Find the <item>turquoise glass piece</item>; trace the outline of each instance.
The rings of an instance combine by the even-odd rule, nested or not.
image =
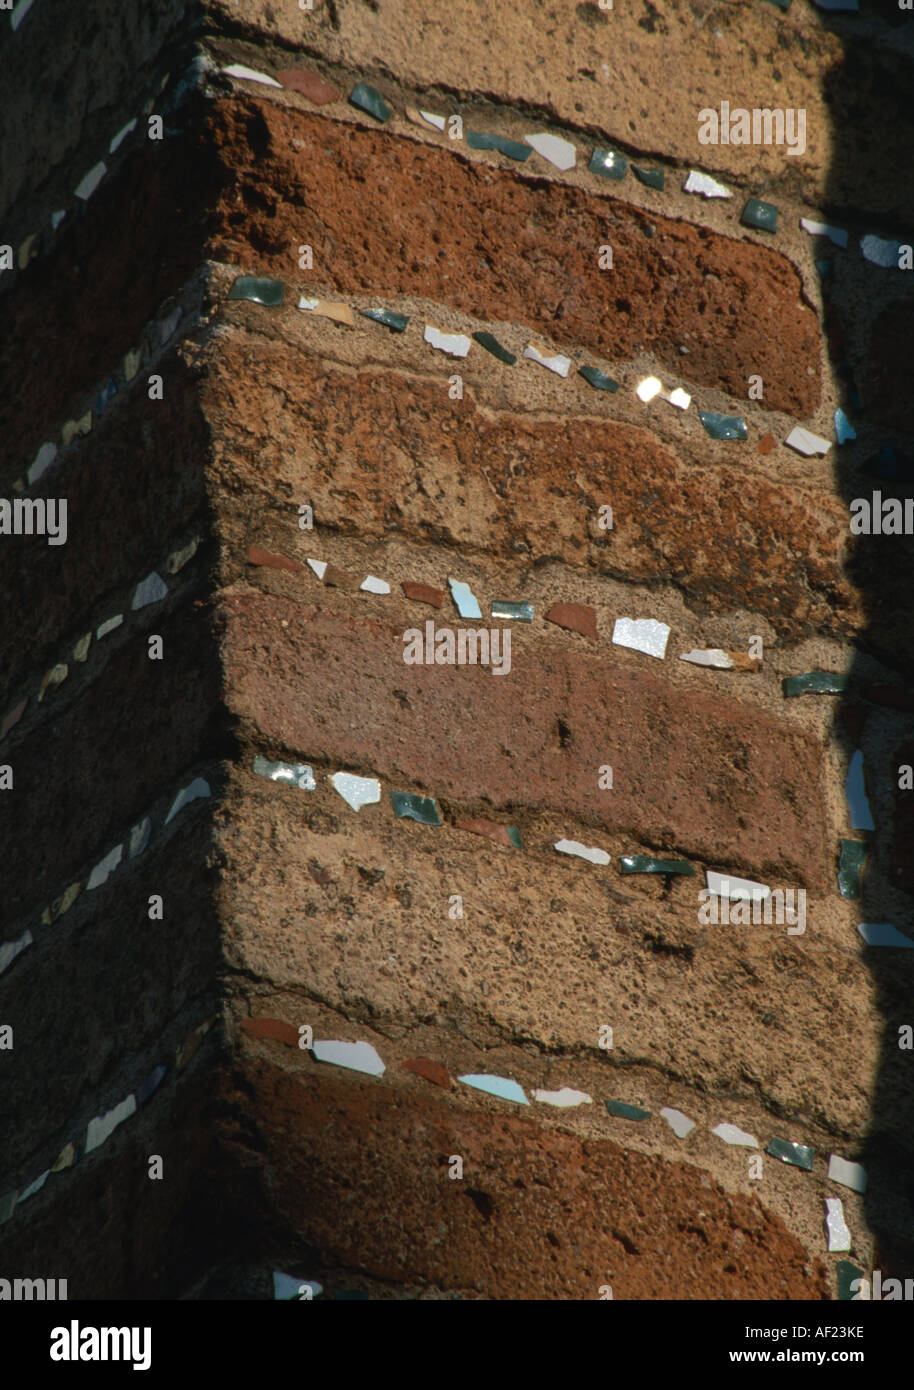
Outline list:
[[[350,94],[349,99],[350,104],[368,113],[382,123],[388,121],[394,113],[379,91],[369,85],[359,82]]]
[[[808,1171],[813,1171],[814,1149],[808,1146],[779,1139],[774,1137],[766,1147],[766,1152],[784,1162]]]
[[[493,335],[487,331],[474,332],[473,337],[482,347],[504,363],[511,365],[516,363],[517,357],[501,345]]]
[[[443,823],[436,804],[433,798],[407,793],[391,791],[390,795],[395,814],[400,818],[411,818],[422,824],[439,826]]]
[[[597,389],[609,392],[616,392],[619,388],[619,383],[612,378],[595,367],[588,365],[579,368],[579,374],[592,386]]]
[[[395,332],[403,333],[409,322],[409,316],[401,314],[379,307],[374,307],[366,310],[360,310],[361,315],[385,326]]]
[[[523,601],[518,602],[502,600],[493,600],[491,606],[491,617],[527,623],[531,623],[534,618],[534,606],[531,602]]]
[[[784,697],[794,697],[806,694],[840,694],[846,691],[849,679],[846,675],[818,670],[786,678],[782,683]]]
[[[614,181],[619,181],[624,178],[628,167],[628,160],[617,151],[596,147],[593,152],[588,166],[591,171]]]
[[[773,233],[777,231],[778,217],[778,210],[775,205],[758,199],[750,198],[746,203],[741,216],[741,224],[760,230],[768,231]]]
[[[837,879],[839,891],[842,897],[849,900],[859,899],[860,894],[861,874],[867,851],[867,846],[858,840],[842,839],[840,843],[839,866]]]
[[[469,148],[477,150],[495,150],[519,162],[524,162],[532,153],[532,147],[489,132],[468,131],[466,133],[466,142]]]
[[[234,300],[246,300],[270,307],[278,306],[283,302],[285,286],[282,282],[272,278],[245,275],[237,277],[227,297]]]
[[[718,440],[746,440],[748,436],[747,425],[745,419],[738,417],[732,417],[714,412],[698,410],[698,414],[706,433],[712,438]]]
[[[618,1101],[606,1101],[606,1108],[611,1116],[638,1121],[645,1120],[651,1116],[651,1112],[631,1104]]]
[[[621,870],[623,874],[669,874],[694,876],[694,868],[687,861],[672,859],[665,859],[639,855],[625,855],[620,858]]]
[[[843,409],[839,408],[836,411],[834,416],[836,433],[836,442],[840,445],[848,441],[855,440],[857,436],[856,432]]]
[[[647,169],[631,164],[633,175],[644,185],[662,191],[664,188],[664,170],[659,168]]]

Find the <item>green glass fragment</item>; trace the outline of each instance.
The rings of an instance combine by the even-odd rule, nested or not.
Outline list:
[[[766,1151],[769,1155],[779,1158],[784,1162],[808,1171],[813,1171],[814,1149],[804,1145],[773,1138],[768,1145]]]
[[[228,299],[245,300],[272,307],[280,305],[283,301],[285,285],[281,281],[266,277],[238,276],[229,291]]]
[[[532,147],[489,132],[468,131],[466,133],[466,141],[469,148],[479,150],[495,150],[515,160],[523,162],[532,154]]]
[[[672,859],[663,859],[650,856],[634,855],[625,855],[620,858],[621,870],[623,874],[673,874],[694,876],[694,869],[687,861]]]
[[[806,693],[831,694],[840,694],[846,691],[848,683],[848,676],[836,673],[817,670],[786,678],[782,683],[784,697],[799,696]]]
[[[358,107],[382,122],[387,122],[394,113],[379,91],[369,85],[359,82],[349,96],[349,103]]]
[[[778,210],[775,205],[755,198],[750,198],[746,203],[742,213],[741,220],[743,225],[770,232],[777,232]]]
[[[517,360],[516,355],[504,348],[492,334],[486,331],[473,332],[473,338],[485,349],[501,361],[512,366]]]
[[[740,417],[733,417],[713,412],[699,410],[698,414],[706,433],[712,438],[718,440],[746,440],[748,436],[746,420]]]
[[[606,1108],[611,1116],[639,1121],[651,1117],[651,1112],[634,1105],[617,1101],[606,1101]]]
[[[591,171],[611,180],[618,181],[624,179],[628,166],[628,160],[615,150],[596,147],[593,152],[588,166]]]
[[[864,843],[854,840],[842,839],[840,844],[839,868],[837,877],[839,892],[843,898],[850,900],[859,898],[861,873],[867,852],[867,847]]]
[[[616,392],[619,388],[619,383],[612,378],[595,367],[588,365],[579,368],[579,373],[594,388],[610,392]]]
[[[409,316],[401,314],[382,308],[372,308],[359,311],[361,315],[381,324],[396,332],[404,332],[409,322]]]
[[[390,792],[394,813],[400,818],[411,818],[422,824],[439,826],[443,823],[436,804],[433,798],[408,793]]]
[[[859,1297],[859,1284],[856,1289],[852,1287],[854,1281],[865,1277],[864,1272],[850,1261],[842,1260],[837,1263],[836,1269],[837,1279],[838,1301],[857,1301]]]
[[[633,173],[639,182],[649,187],[660,190],[664,190],[664,170],[659,168],[647,169],[636,166],[632,163],[631,167]]]
[[[513,846],[519,849],[523,849],[521,834],[518,828],[513,826],[507,826],[506,828],[509,840]]]
[[[534,606],[531,602],[523,601],[518,602],[502,600],[493,600],[491,606],[491,614],[493,618],[497,618],[528,623],[532,622],[534,617]]]

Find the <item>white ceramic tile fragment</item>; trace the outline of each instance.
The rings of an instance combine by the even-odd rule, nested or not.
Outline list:
[[[358,811],[363,806],[380,802],[380,784],[377,779],[361,777],[344,772],[338,772],[331,775],[328,779],[338,793],[354,811]]]
[[[50,1169],[47,1170],[36,1179],[25,1189],[18,1195],[17,1206],[41,1190],[50,1174]]]
[[[312,570],[319,579],[323,581],[323,576],[327,567],[327,562],[308,558],[307,563]]]
[[[88,1125],[85,1150],[87,1154],[104,1143],[107,1139],[120,1124],[136,1112],[136,1103],[135,1096],[131,1094],[112,1110],[92,1119]]]
[[[221,69],[223,73],[235,79],[247,80],[282,89],[282,84],[269,75],[241,64],[232,64]]]
[[[92,427],[92,412],[90,411],[80,418],[66,421],[62,427],[61,434],[61,440],[64,447],[68,447],[77,436],[84,436],[90,432]]]
[[[58,450],[56,444],[48,442],[41,446],[27,473],[27,478],[29,485],[35,483],[47,470],[53,463],[57,456]]]
[[[662,660],[665,656],[670,630],[670,626],[653,619],[634,620],[627,618],[619,618],[615,622],[612,640],[614,644],[638,651]]]
[[[691,170],[683,187],[683,191],[690,193],[696,193],[701,194],[707,198],[730,198],[734,195],[729,189],[709,176],[700,172]]]
[[[658,378],[650,376],[641,381],[636,389],[636,393],[639,399],[644,403],[648,403],[659,395],[662,391],[662,384]]]
[[[758,1140],[750,1134],[729,1123],[721,1123],[713,1129],[712,1133],[729,1145],[758,1148]]]
[[[186,805],[199,798],[208,798],[211,794],[211,790],[207,781],[200,776],[185,788],[179,791],[165,821],[166,826]]]
[[[707,870],[706,874],[708,891],[718,896],[728,897],[732,900],[739,899],[753,901],[757,900],[762,901],[770,895],[770,887],[761,883]]]
[[[688,409],[691,402],[691,396],[682,388],[677,388],[664,397],[670,404],[682,410]]]
[[[569,170],[575,166],[576,158],[576,148],[571,142],[560,137],[546,133],[524,135],[524,141],[534,149],[540,155],[560,170],[565,171]]]
[[[835,1154],[830,1154],[827,1178],[861,1194],[866,1193],[867,1183],[867,1173],[861,1164],[846,1160]]]
[[[732,669],[734,664],[727,652],[722,649],[693,649],[687,653],[680,655],[680,660],[687,661],[693,664],[720,669]]]
[[[96,631],[96,640],[103,638],[123,624],[124,618],[124,614],[116,614],[99,625]]]
[[[876,947],[909,948],[914,948],[914,939],[904,935],[892,925],[887,923],[874,924],[860,923],[857,930],[866,944]]]
[[[279,1271],[272,1271],[274,1301],[307,1301],[310,1293],[310,1298],[316,1298],[323,1290],[323,1286],[317,1281],[304,1279],[289,1275]]]
[[[55,232],[57,228],[66,217],[66,210],[57,210],[51,214],[50,220],[52,228]]]
[[[534,1100],[560,1108],[569,1108],[576,1107],[582,1104],[592,1104],[592,1098],[589,1094],[568,1087],[564,1087],[556,1091],[542,1090],[538,1089],[534,1091]]]
[[[137,118],[134,118],[128,122],[114,135],[109,143],[109,154],[114,154],[124,140],[135,128],[137,124]]]
[[[100,161],[87,173],[74,190],[75,196],[84,201],[88,201],[104,177],[107,171],[105,163]]]
[[[519,1084],[512,1080],[494,1075],[482,1074],[469,1074],[458,1077],[459,1081],[481,1091],[503,1099],[526,1105],[531,1104]]]
[[[800,225],[809,235],[827,236],[832,243],[840,248],[846,248],[848,241],[848,231],[810,219],[800,218]]]
[[[132,611],[136,611],[151,604],[159,602],[167,596],[168,591],[166,585],[157,572],[152,572],[146,578],[137,585],[131,604]]]
[[[12,30],[15,32],[18,28],[31,8],[35,0],[19,0],[10,17]]]
[[[594,864],[605,865],[610,862],[610,855],[598,847],[589,847],[579,842],[563,839],[555,843],[554,848],[559,852],[569,855],[582,858]]]
[[[851,1250],[851,1234],[844,1217],[841,1198],[825,1198],[826,1212],[826,1225],[828,1237],[828,1252],[847,1252]]]
[[[899,269],[900,245],[897,241],[883,239],[873,235],[866,235],[861,239],[860,246],[864,258],[874,264],[884,268]]]
[[[380,595],[388,595],[390,592],[390,585],[385,581],[373,575],[368,575],[360,586],[360,590]]]
[[[447,334],[426,323],[424,331],[424,341],[433,347],[453,356],[462,358],[467,356],[472,341],[463,334]]]
[[[363,1041],[351,1042],[335,1040],[314,1040],[311,1051],[316,1060],[329,1063],[367,1074],[381,1076],[385,1070],[385,1065],[376,1050],[370,1043]]]
[[[863,753],[858,748],[851,758],[846,779],[845,790],[851,828],[855,830],[873,831],[875,827],[866,793],[863,772]]]
[[[531,360],[549,369],[564,378],[567,377],[571,364],[570,359],[562,354],[558,354],[551,356],[542,355],[532,344],[526,347],[523,354],[524,358]]]
[[[20,938],[0,944],[0,975],[4,972],[18,955],[30,945],[34,943],[31,931],[27,930]]]
[[[446,124],[446,117],[438,114],[419,109],[419,114],[424,121],[441,132],[444,132]]]
[[[797,425],[786,438],[785,444],[805,456],[823,455],[828,452],[830,445],[829,441]]]
[[[151,821],[149,817],[145,817],[131,829],[128,844],[128,852],[130,860],[138,857],[148,846],[151,834]]]
[[[467,583],[448,577],[448,583],[450,588],[452,600],[457,608],[459,616],[466,618],[482,618],[482,613],[478,601]]]
[[[123,851],[123,844],[119,844],[92,869],[86,885],[86,891],[91,891],[103,885],[121,862]]]
[[[695,1128],[695,1122],[690,1119],[682,1112],[675,1108],[665,1107],[658,1112],[667,1122],[673,1130],[677,1137],[684,1138]]]

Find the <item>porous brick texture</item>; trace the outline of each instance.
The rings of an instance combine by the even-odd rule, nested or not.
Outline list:
[[[0,272],[2,497],[33,524],[0,533],[0,578],[9,620],[0,636],[0,1029],[0,1223],[0,1267],[9,1278],[52,1269],[75,1298],[270,1298],[272,1270],[385,1300],[834,1300],[838,1261],[914,1274],[914,1091],[907,1048],[914,952],[864,943],[858,924],[888,924],[914,945],[912,536],[850,532],[853,499],[909,495],[910,407],[901,357],[914,317],[905,273],[865,259],[861,235],[904,242],[913,222],[904,82],[914,29],[885,7],[836,17],[807,5],[585,4],[316,0],[312,12],[260,0],[120,5],[36,0],[16,30],[0,12],[5,91],[0,239],[13,264]],[[803,107],[807,149],[698,143],[699,110]],[[763,883],[794,916],[711,918],[706,873]],[[576,148],[573,168],[473,147],[466,133],[555,134]],[[612,641],[618,619],[651,620],[670,629],[661,656]],[[662,188],[589,170],[595,145],[665,175]],[[849,812],[844,779],[860,751],[872,823]],[[852,1248],[828,1250],[824,1198],[841,1197]],[[435,660],[441,633],[468,634],[483,663]],[[844,678],[832,691],[787,695],[784,681],[815,670]],[[748,196],[778,204],[775,233],[739,221]],[[374,794],[356,811],[329,780],[339,773],[371,780]],[[763,1151],[775,1137],[814,1149],[812,1172]],[[865,1167],[865,1193],[828,1178],[831,1153]],[[691,168],[714,176],[733,196],[708,200],[682,190]],[[359,81],[377,89],[392,113],[383,121],[346,99]],[[67,541],[51,546],[36,520],[65,498]],[[682,861],[691,873],[625,873],[625,856]],[[837,874],[844,840],[867,850],[861,882]],[[712,438],[698,411],[741,419],[740,438]],[[425,325],[468,340],[465,355],[446,355],[426,341]],[[796,425],[829,441],[824,457],[785,446]],[[847,248],[800,229],[801,216],[847,230]],[[732,669],[679,660],[696,648],[735,653]],[[361,1044],[367,1072],[342,1065],[327,1043]],[[480,616],[462,616],[450,580],[469,585]],[[533,621],[492,614],[493,603],[530,603]],[[467,1082],[483,1075],[511,1084],[506,1099]],[[106,168],[88,199],[74,190],[100,161]],[[598,389],[579,369],[596,367],[617,389]],[[836,444],[838,407],[857,436]],[[397,793],[426,799],[399,816]],[[237,63],[273,81],[230,76]]]

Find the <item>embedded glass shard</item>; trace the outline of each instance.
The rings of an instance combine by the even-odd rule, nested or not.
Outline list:
[[[116,614],[99,625],[96,631],[96,640],[103,638],[123,624],[124,618],[124,614]]]
[[[168,592],[166,585],[157,572],[153,572],[138,584],[134,593],[131,605],[132,611],[137,611],[146,606],[159,602],[166,597]]]
[[[138,1107],[146,1103],[158,1089],[164,1079],[167,1070],[164,1065],[159,1065],[148,1075],[138,1088],[136,1094],[136,1102]]]
[[[327,562],[308,558],[307,563],[308,565],[319,579],[322,580],[327,567]]]
[[[10,15],[11,27],[14,32],[16,31],[33,5],[34,0],[18,0],[18,2]]]
[[[74,882],[64,892],[43,910],[41,920],[43,925],[52,925],[56,920],[67,912],[76,900],[82,890],[81,882]]]
[[[714,412],[699,410],[698,414],[705,431],[712,439],[721,440],[746,440],[748,436],[746,420],[741,417],[734,417]]]
[[[844,674],[817,670],[786,678],[782,682],[783,693],[785,697],[794,697],[806,694],[840,694],[846,691],[848,684],[848,677]]]
[[[86,885],[86,891],[91,891],[103,885],[120,864],[123,856],[123,844],[117,844],[92,870]]]
[[[851,1261],[843,1260],[838,1262],[836,1268],[838,1301],[858,1301],[863,1297],[860,1282],[865,1278],[864,1271],[856,1266]]]
[[[17,1205],[22,1203],[42,1189],[50,1173],[50,1169],[44,1172],[19,1194]]]
[[[796,426],[785,439],[785,444],[804,456],[825,455],[831,446],[829,441],[800,426]]]
[[[388,582],[373,575],[368,575],[360,586],[360,590],[378,595],[386,595],[390,594],[390,586]]]
[[[514,160],[522,162],[526,161],[532,152],[532,148],[528,145],[523,144],[490,132],[479,132],[467,130],[466,135],[466,142],[469,148],[482,151],[488,151],[495,150]]]
[[[883,239],[873,235],[867,235],[862,238],[860,243],[861,251],[865,259],[874,264],[884,268],[899,269],[900,245],[897,241]]]
[[[422,824],[437,826],[443,824],[436,804],[433,798],[409,793],[390,791],[391,799],[394,811],[398,818],[411,818]]]
[[[303,790],[313,791],[317,788],[313,768],[307,764],[270,761],[257,754],[254,759],[253,772],[274,781]]]
[[[267,74],[242,64],[232,64],[221,69],[224,74],[238,80],[246,80],[281,89],[282,84]]]
[[[856,830],[873,831],[875,827],[865,789],[863,766],[863,753],[859,749],[854,752],[849,765],[845,786],[851,829]]]
[[[619,181],[624,178],[628,167],[628,160],[620,153],[611,149],[604,149],[597,147],[593,152],[588,167],[590,171],[614,181]]]
[[[746,203],[740,219],[743,225],[773,233],[777,231],[778,211],[776,206],[768,202],[751,197]]]
[[[905,948],[914,949],[914,940],[904,935],[892,925],[887,923],[875,924],[860,923],[857,930],[866,944],[873,947]]]
[[[25,698],[7,714],[0,726],[0,738],[5,737],[8,732],[20,721],[29,701]]]
[[[683,188],[684,192],[701,194],[707,198],[729,198],[733,196],[732,192],[719,182],[707,175],[694,170],[689,173]]]
[[[612,378],[595,367],[589,364],[579,368],[579,373],[593,388],[609,392],[616,392],[619,388],[619,383]]]
[[[562,171],[567,171],[575,166],[576,158],[576,150],[574,145],[569,141],[560,137],[546,133],[539,133],[524,136],[524,141],[549,162]]]
[[[27,478],[30,486],[40,478],[55,461],[58,451],[56,444],[49,442],[42,445],[27,472]]]
[[[0,1196],[0,1227],[11,1219],[18,1200],[18,1193],[13,1191]]]
[[[825,1198],[826,1212],[826,1224],[828,1239],[828,1252],[850,1252],[852,1244],[851,1234],[844,1217],[843,1206],[840,1198]]]
[[[385,1065],[376,1050],[370,1043],[363,1041],[352,1042],[337,1040],[314,1040],[311,1051],[316,1060],[371,1075],[381,1076],[385,1070]]]
[[[198,798],[207,798],[212,794],[209,785],[205,779],[198,777],[185,788],[179,791],[171,808],[165,820],[166,825],[188,804]]]
[[[540,1090],[534,1090],[534,1099],[538,1102],[551,1105],[558,1108],[569,1108],[576,1107],[582,1104],[592,1104],[592,1097],[587,1093],[566,1087],[564,1087],[556,1091]]]
[[[682,1112],[674,1108],[664,1107],[659,1112],[662,1118],[666,1120],[678,1138],[684,1138],[696,1127],[695,1122],[690,1119]]]
[[[358,811],[363,806],[380,802],[380,784],[377,779],[361,777],[344,772],[337,772],[328,778],[334,788],[354,811]]]
[[[135,378],[139,370],[142,360],[142,355],[139,349],[126,352],[123,363],[123,369],[125,380],[128,383]]]
[[[757,671],[760,667],[760,660],[741,652],[734,652],[721,649],[694,649],[682,655],[678,659],[702,666],[717,669],[748,671]]]
[[[474,1088],[503,1099],[526,1105],[530,1104],[521,1086],[513,1080],[495,1075],[483,1074],[469,1074],[458,1077],[459,1081]]]
[[[135,128],[137,124],[137,118],[133,118],[124,125],[111,139],[109,143],[109,154],[114,154],[124,140]]]
[[[84,1151],[88,1154],[105,1142],[120,1124],[135,1113],[137,1107],[135,1096],[132,1094],[111,1110],[91,1120],[88,1126]]]
[[[107,170],[104,162],[99,162],[87,173],[74,190],[74,195],[83,201],[88,201],[106,174]]]
[[[351,92],[348,99],[351,104],[369,114],[382,123],[387,122],[393,114],[393,110],[385,100],[379,91],[367,84],[360,82]]]
[[[846,248],[848,241],[848,231],[810,219],[800,218],[800,226],[811,235],[820,236],[826,236],[832,243],[840,248]]]
[[[260,277],[248,275],[243,275],[236,278],[228,294],[228,300],[245,300],[270,307],[278,306],[283,302],[285,290],[284,283],[271,277]]]
[[[694,876],[695,871],[692,865],[687,861],[676,859],[666,859],[643,855],[625,855],[620,857],[620,865],[622,874],[653,874]]]
[[[706,883],[709,891],[718,896],[728,897],[732,900],[762,901],[770,895],[770,887],[757,882],[720,874],[714,871],[706,870]]]
[[[843,409],[839,408],[835,411],[834,417],[836,433],[836,442],[840,445],[857,438],[856,432]]]
[[[361,315],[385,326],[394,332],[403,333],[409,322],[409,316],[388,310],[382,307],[373,307],[366,310],[359,310]]]
[[[620,618],[615,621],[612,639],[613,643],[651,656],[657,659],[664,659],[668,640],[671,631],[670,626],[654,619],[635,620],[628,618]]]
[[[117,383],[110,377],[108,382],[103,386],[99,394],[96,398],[94,408],[97,415],[102,413],[110,400],[117,394]]]
[[[495,618],[526,623],[532,623],[534,618],[534,606],[532,602],[522,601],[493,600],[491,604],[491,616]]]
[[[840,895],[845,899],[854,900],[860,897],[861,874],[867,851],[867,846],[861,842],[842,838],[840,845],[839,866],[837,878]]]
[[[36,700],[41,704],[47,691],[63,683],[68,678],[68,665],[64,663],[59,663],[44,675]]]
[[[30,930],[26,930],[20,938],[0,944],[0,975],[4,972],[21,952],[33,943],[34,939]]]
[[[482,612],[478,602],[467,583],[448,577],[448,583],[450,588],[452,600],[457,608],[459,616],[466,618],[482,618]]]
[[[800,1168],[807,1171],[813,1171],[814,1161],[814,1151],[812,1147],[776,1138],[772,1138],[765,1150],[768,1154],[786,1163]]]
[[[607,1101],[605,1104],[610,1116],[639,1121],[650,1118],[651,1112],[634,1105],[618,1101]]]
[[[720,1123],[711,1132],[729,1145],[758,1148],[758,1142],[755,1136],[741,1130],[736,1126],[729,1123]]]
[[[128,842],[128,856],[131,860],[141,855],[148,846],[151,836],[151,821],[149,817],[145,817],[131,829]]]
[[[682,410],[688,409],[691,401],[691,396],[682,388],[676,388],[670,393],[661,392],[661,394],[666,401],[676,407]]]
[[[181,548],[170,555],[167,562],[167,572],[172,575],[180,571],[194,556],[201,542],[201,537],[197,536],[186,546]]]
[[[631,164],[631,169],[636,178],[644,185],[662,191],[664,188],[664,170],[660,168],[648,169]]]
[[[832,1154],[829,1159],[828,1178],[861,1194],[866,1192],[867,1178],[865,1169],[858,1163],[845,1160],[838,1155]]]
[[[66,217],[66,210],[57,210],[51,214],[51,218],[50,218],[52,229],[56,231],[57,228]]]
[[[467,336],[460,334],[450,334],[443,332],[432,325],[426,324],[424,332],[424,341],[433,347],[455,357],[463,358],[467,356],[471,343]]]
[[[644,403],[648,403],[659,395],[662,390],[662,383],[656,377],[650,376],[641,381],[636,389],[636,393],[639,399]]]
[[[567,377],[571,362],[569,358],[561,354],[549,356],[543,354],[531,344],[525,348],[523,356],[543,366],[562,377]]]
[[[77,436],[84,436],[91,432],[92,426],[92,412],[90,411],[79,419],[69,420],[64,423],[61,433],[61,440],[64,447],[68,447],[73,442]]]
[[[555,843],[554,848],[559,852],[569,855],[582,858],[594,864],[603,865],[610,864],[610,855],[598,847],[589,847],[577,841],[563,839]]]
[[[64,1147],[51,1166],[50,1172],[54,1173],[63,1171],[70,1167],[74,1166],[79,1155],[76,1144],[70,1140]]]
[[[473,339],[499,360],[508,365],[513,365],[517,360],[516,355],[504,348],[492,334],[486,331],[473,332]]]
[[[299,1278],[274,1270],[272,1274],[273,1284],[273,1301],[309,1301],[319,1296],[323,1291],[323,1287],[318,1281]]]

